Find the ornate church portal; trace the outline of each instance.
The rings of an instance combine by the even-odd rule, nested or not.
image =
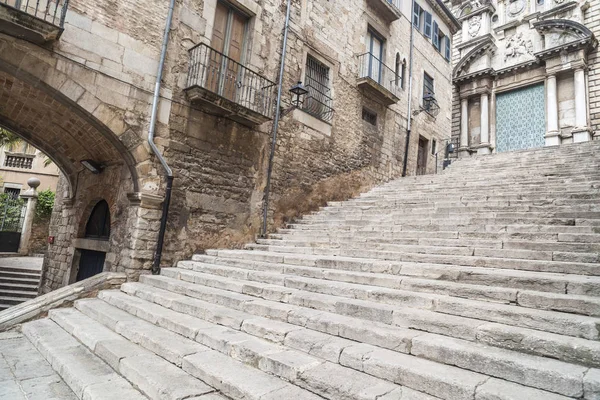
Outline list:
[[[592,32],[584,24],[589,3],[585,0],[452,0],[454,11],[462,25],[462,31],[455,36],[455,51],[459,56],[453,71],[453,82],[460,101],[455,103],[455,113],[461,116],[456,121],[460,155],[485,154],[588,141],[593,139],[589,114],[588,73],[588,54],[595,49],[598,43]]]
[[[502,152],[543,147],[545,143],[546,114],[545,109],[545,89],[543,83],[523,88],[500,93],[496,95],[496,152]]]

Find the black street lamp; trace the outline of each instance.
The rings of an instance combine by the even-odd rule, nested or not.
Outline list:
[[[291,93],[295,96],[295,100],[293,97],[292,100],[292,104],[294,107],[299,108],[302,103],[301,97],[302,97],[309,93],[308,91],[303,85],[301,81],[298,81],[298,83],[292,87],[289,91]]]

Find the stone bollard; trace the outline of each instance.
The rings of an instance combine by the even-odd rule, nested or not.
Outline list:
[[[32,232],[32,226],[36,208],[38,197],[37,189],[40,184],[40,179],[33,177],[26,181],[30,189],[19,196],[23,199],[27,200],[27,205],[22,230],[18,253],[21,255],[27,255],[29,251],[29,243]]]

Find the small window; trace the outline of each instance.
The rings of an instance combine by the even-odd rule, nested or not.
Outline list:
[[[431,154],[434,155],[436,154],[437,146],[437,142],[434,138],[432,141],[432,147]]]
[[[493,23],[497,23],[499,19],[498,15],[496,14],[492,16],[492,21]]]
[[[401,86],[401,78],[402,80],[401,73],[401,69],[400,54],[398,53],[396,54],[395,67],[395,85],[397,86]]]
[[[406,69],[406,59],[403,59],[402,65],[401,80],[401,86],[403,90],[405,87]]]
[[[17,188],[11,188],[5,187],[4,190],[4,194],[6,194],[9,198],[14,199],[18,199],[20,195],[21,190]]]
[[[440,37],[439,33],[438,25],[436,21],[434,21],[433,24],[433,37],[432,39],[434,47],[439,51],[440,51]]]
[[[413,19],[413,25],[418,29],[416,30],[420,30],[421,26],[421,16],[422,10],[418,3],[414,2]]]
[[[424,34],[427,38],[431,38],[432,32],[432,16],[429,12],[425,11],[423,11],[424,17],[424,28],[423,30]]]
[[[376,126],[377,122],[377,114],[363,107],[362,112],[362,119],[370,124],[374,126]]]
[[[446,36],[445,39],[445,59],[448,61],[452,60],[451,59],[451,40],[450,36]]]
[[[423,93],[424,96],[429,95],[427,94],[433,95],[435,94],[434,87],[434,80],[430,75],[425,72],[424,74]]]

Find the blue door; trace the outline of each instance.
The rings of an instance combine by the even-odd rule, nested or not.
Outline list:
[[[517,150],[543,147],[545,143],[546,120],[545,111],[545,93],[544,84],[539,84],[520,89],[502,93],[496,94],[496,152],[505,152]]]

